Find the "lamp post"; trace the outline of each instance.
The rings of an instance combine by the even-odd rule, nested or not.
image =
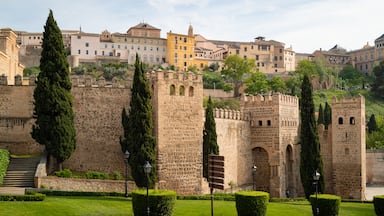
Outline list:
[[[146,196],[146,200],[147,214],[149,216],[150,212],[149,204],[148,199],[148,197],[149,193],[148,195],[149,179],[149,172],[150,174],[152,167],[151,165],[147,160],[144,166],[143,165],[144,171],[144,172],[146,175],[146,191],[147,189],[146,194],[147,192]]]
[[[321,176],[319,172],[318,173],[317,169],[313,175],[314,185],[315,183],[316,197],[315,204],[316,216],[320,215],[319,214],[318,201],[318,183],[319,185],[320,176]]]
[[[128,150],[126,150],[124,154],[125,160],[126,169],[125,172],[125,197],[128,197],[128,162],[130,161],[128,161],[130,154]]]
[[[256,175],[257,167],[258,166],[254,165],[252,167],[253,183],[253,190],[256,191],[256,179],[255,181]]]

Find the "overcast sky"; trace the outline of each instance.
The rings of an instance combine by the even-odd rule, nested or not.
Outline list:
[[[359,49],[368,42],[372,45],[375,39],[384,34],[384,0],[256,0],[141,0],[137,1],[127,0],[32,0],[20,1],[0,0],[0,28],[10,27],[15,30],[34,32],[42,32],[50,9],[52,9],[57,23],[62,30],[77,30],[81,27],[84,32],[93,33],[100,33],[106,29],[111,32],[117,32],[124,33],[131,27],[143,21],[153,26],[161,29],[161,36],[165,38],[167,32],[171,31],[175,33],[187,34],[188,26],[192,24],[195,34],[202,34],[206,39],[239,41],[246,42],[253,41],[255,37],[260,36],[285,43],[286,47],[292,46],[294,51],[310,53],[321,48],[327,50],[338,44],[348,50]]]

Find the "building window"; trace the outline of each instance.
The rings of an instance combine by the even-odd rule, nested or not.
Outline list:
[[[187,62],[184,62],[184,67],[187,67]]]
[[[184,46],[184,50],[187,50],[187,48],[188,47]]]
[[[106,55],[105,54],[104,50],[103,52],[102,50],[102,56]]]
[[[96,51],[95,49],[94,54],[97,55],[97,50]]]
[[[191,85],[189,88],[189,95],[190,97],[194,96],[194,89]]]
[[[271,120],[267,120],[267,126],[271,126]]]
[[[184,54],[184,59],[188,58],[187,57],[187,54]]]
[[[350,123],[351,125],[355,125],[355,118],[354,117],[350,117]]]
[[[342,125],[343,123],[343,118],[341,117],[339,117],[338,121],[339,125]]]
[[[118,45],[118,49],[120,49],[120,47],[122,46]]]
[[[184,38],[184,43],[187,43],[187,38]]]
[[[247,47],[244,47],[244,52],[247,52]]]
[[[89,53],[87,49],[86,51],[86,55],[90,54]]]
[[[105,46],[106,49],[108,47],[106,43]]]
[[[274,67],[277,68],[279,66],[276,64],[274,64]]]
[[[279,49],[279,53],[282,53],[282,49]]]
[[[175,85],[171,85],[170,88],[170,95],[175,95]]]
[[[259,55],[256,55],[256,60],[259,60]]]
[[[79,54],[81,54],[81,50],[79,48],[78,53]]]
[[[262,126],[262,121],[260,119],[258,122],[259,127],[260,126]]]
[[[180,96],[184,96],[185,92],[184,94],[184,86],[181,85],[179,88],[179,94]]]
[[[277,56],[274,56],[274,60],[277,61],[278,60]]]
[[[89,43],[87,41],[85,44],[85,47],[89,47]]]

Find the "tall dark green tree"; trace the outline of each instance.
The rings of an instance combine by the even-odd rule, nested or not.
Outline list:
[[[319,191],[322,192],[324,191],[324,179],[323,164],[322,159],[320,153],[320,145],[315,118],[314,111],[314,107],[312,91],[312,85],[309,79],[307,74],[305,74],[303,80],[301,88],[300,110],[301,122],[301,129],[300,140],[301,144],[300,163],[300,172],[301,180],[307,200],[314,191],[313,182],[313,174],[315,173],[316,169],[321,175],[319,183]]]
[[[330,105],[329,106],[328,102],[325,103],[324,114],[324,123],[325,129],[328,129],[328,127],[332,122],[332,111]]]
[[[143,166],[147,160],[151,164],[152,169],[149,175],[148,183],[150,188],[155,187],[156,177],[156,143],[155,138],[153,135],[153,129],[152,112],[151,95],[148,83],[145,75],[142,62],[140,60],[138,55],[136,54],[135,70],[131,92],[132,93],[129,113],[127,114],[124,108],[122,112],[122,122],[124,129],[124,136],[119,140],[123,151],[128,150],[130,154],[129,161],[131,169],[131,174],[135,182],[138,187],[145,187],[147,179],[145,172],[144,174]]]
[[[44,28],[40,66],[40,72],[37,79],[37,83],[34,92],[34,112],[35,124],[33,125],[31,135],[37,142],[45,146],[48,153],[56,159],[60,170],[62,162],[70,157],[76,147],[76,133],[74,125],[73,99],[71,93],[71,82],[69,76],[69,68],[66,59],[66,54],[63,43],[61,32],[54,18],[51,9]]]
[[[318,118],[317,123],[318,125],[323,124],[324,126],[324,112],[322,106],[322,104],[320,104],[319,107]]]
[[[375,94],[380,97],[384,97],[384,61],[381,61],[378,65],[373,68],[373,72],[375,76],[375,79],[372,86],[371,91]]]
[[[375,117],[375,116],[373,113],[370,117],[369,122],[367,124],[368,129],[368,133],[371,133],[375,131],[378,131],[378,128],[377,123]]]
[[[213,113],[213,104],[211,100],[211,97],[209,97],[205,114],[205,122],[203,132],[203,177],[208,178],[208,155],[211,154],[218,155],[219,153],[219,148],[217,144],[216,124],[215,121]]]

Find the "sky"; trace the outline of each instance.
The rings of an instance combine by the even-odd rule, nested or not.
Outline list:
[[[45,22],[51,9],[60,29],[65,30],[77,30],[81,28],[83,32],[92,33],[100,33],[104,31],[125,33],[128,29],[140,23],[145,22],[161,30],[161,37],[166,38],[166,33],[170,31],[174,33],[187,34],[189,25],[193,26],[194,34],[199,34],[210,40],[221,40],[247,42],[254,41],[255,37],[262,36],[269,40],[275,40],[284,43],[286,47],[292,47],[296,53],[313,53],[316,49],[328,50],[337,44],[349,51],[362,48],[368,41],[371,46],[377,38],[384,34],[384,25],[383,0],[243,0],[114,0],[28,0],[18,1],[0,0],[0,28],[11,28],[18,31],[43,32]]]

